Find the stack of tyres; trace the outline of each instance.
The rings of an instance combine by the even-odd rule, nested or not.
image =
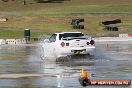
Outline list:
[[[84,25],[79,25],[79,29],[84,29]]]
[[[84,25],[80,25],[81,22],[84,22],[84,19],[72,19],[72,20],[71,24],[73,29],[84,29]]]
[[[114,19],[116,20],[103,21],[102,24],[105,28],[107,31],[118,31],[118,25],[116,24],[122,23],[121,19]]]
[[[80,22],[84,22],[84,19],[72,19],[72,23],[78,21],[80,24]]]
[[[104,25],[108,25],[121,23],[121,19],[114,19],[116,20],[107,21],[103,21],[102,24]]]
[[[73,29],[84,29],[84,25],[80,25],[78,26],[73,26]]]
[[[109,31],[118,31],[118,27],[114,27],[106,26],[105,29]]]

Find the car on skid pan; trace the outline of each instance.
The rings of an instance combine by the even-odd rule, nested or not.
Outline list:
[[[56,58],[64,57],[74,55],[90,55],[88,54],[93,55],[94,53],[95,47],[94,40],[91,39],[93,38],[84,35],[82,32],[62,32],[60,33],[54,33],[49,39],[45,39],[43,45],[42,43],[42,48],[44,52],[44,57],[52,56]]]

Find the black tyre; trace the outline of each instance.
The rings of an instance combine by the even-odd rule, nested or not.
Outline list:
[[[84,19],[79,19],[80,22],[84,22]]]
[[[83,78],[79,78],[79,81],[81,85],[85,87],[86,86],[91,84],[89,79],[88,79],[84,77]]]
[[[79,29],[84,29],[84,25],[79,25]]]
[[[73,29],[77,29],[77,26],[73,26]]]
[[[118,31],[118,27],[113,27],[113,31]]]

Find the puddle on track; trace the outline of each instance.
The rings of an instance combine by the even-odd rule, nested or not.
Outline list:
[[[132,45],[128,44],[118,45],[120,44],[111,44],[107,47],[106,48],[104,44],[98,44],[100,45],[96,45],[96,50],[94,58],[90,59],[88,59],[89,57],[82,59],[71,58],[72,60],[68,62],[65,62],[57,63],[53,61],[49,60],[42,60],[40,57],[40,51],[38,46],[0,46],[0,88],[2,87],[9,88],[56,88],[82,88],[78,81],[80,74],[82,65],[87,71],[88,69],[89,73],[90,74],[95,73],[95,77],[89,77],[92,79],[132,79],[132,59],[131,61],[132,55],[131,56],[132,50]],[[107,86],[107,88],[131,88],[131,85],[130,87],[122,86],[124,87],[118,86]],[[88,86],[88,88],[106,88],[106,86]],[[4,75],[5,73],[5,77],[1,77],[3,73]]]

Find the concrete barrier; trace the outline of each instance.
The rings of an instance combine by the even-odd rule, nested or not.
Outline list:
[[[109,41],[113,42],[126,41],[132,41],[132,37],[101,37],[97,38],[93,38],[93,40],[96,42],[102,42]]]

